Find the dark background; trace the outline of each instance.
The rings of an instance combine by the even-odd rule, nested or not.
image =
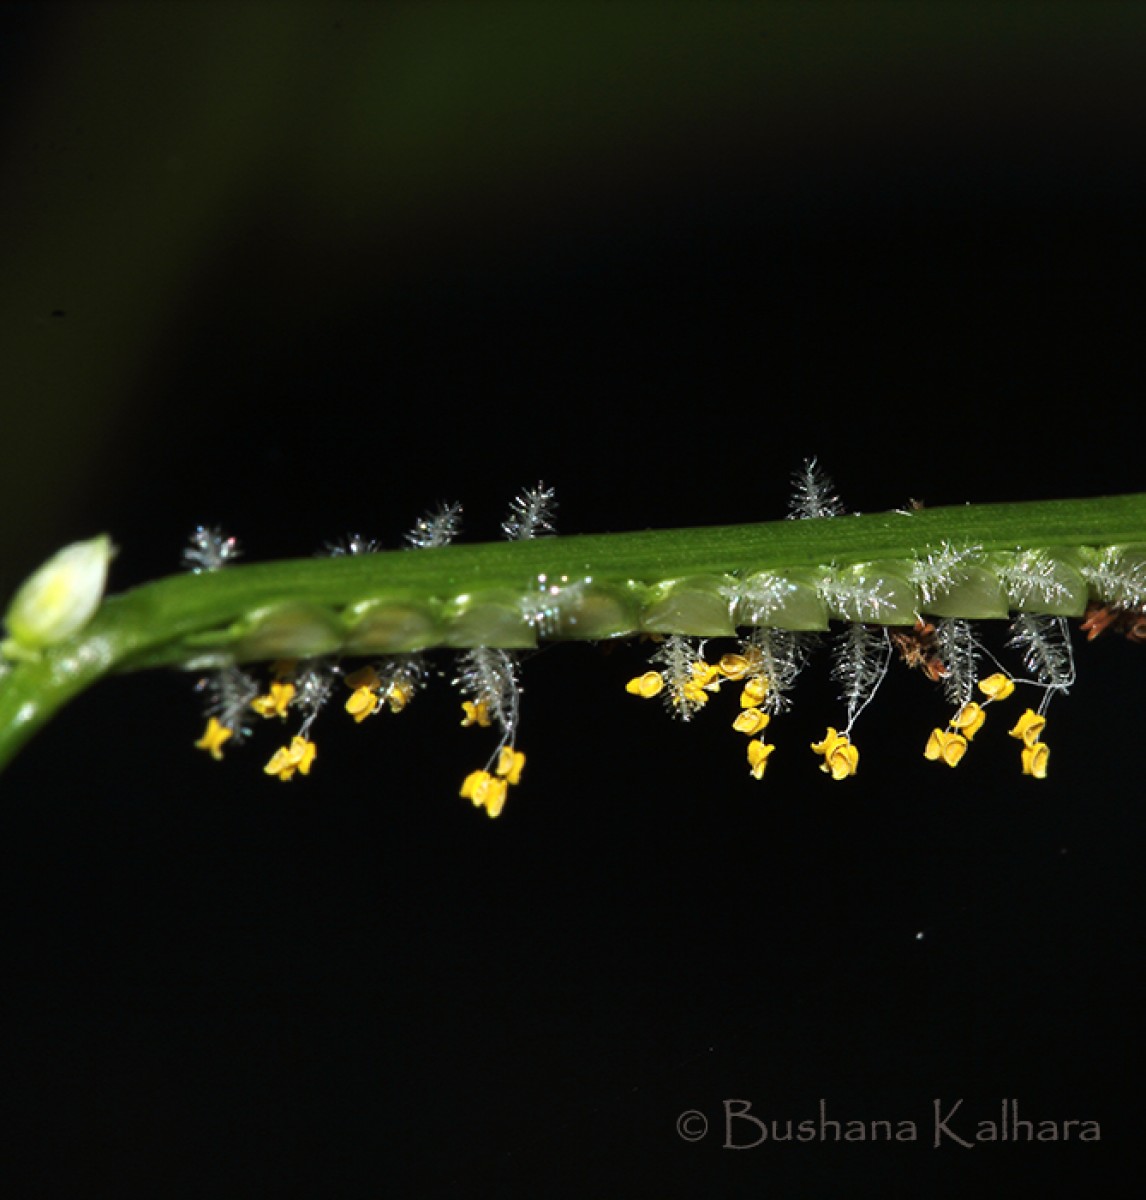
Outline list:
[[[308,554],[350,530],[396,545],[415,518],[442,499],[463,501],[469,538],[493,538],[510,497],[539,478],[556,486],[565,533],[732,522],[782,516],[793,469],[815,453],[854,510],[1141,490],[1144,25],[1138,4],[984,4],[57,4],[4,9],[0,322],[4,422],[0,562],[5,593],[59,545],[107,529],[117,542],[116,591],[173,569],[195,523],[222,523],[256,559]],[[1139,1139],[1142,787],[1133,769],[1144,652],[1111,639],[1078,646],[1078,686],[1051,708],[1048,780],[1022,779],[1007,714],[994,715],[956,773],[924,762],[919,749],[948,706],[922,678],[897,670],[859,724],[860,775],[836,786],[805,747],[842,716],[821,654],[802,680],[765,781],[753,782],[721,708],[684,727],[622,691],[646,653],[639,646],[555,646],[523,662],[525,779],[495,823],[455,795],[488,744],[458,721],[445,678],[404,713],[356,728],[334,709],[318,721],[316,771],[286,787],[260,773],[274,733],[217,765],[191,746],[203,725],[192,679],[171,673],[113,679],[79,700],[32,742],[0,782],[0,930],[4,1176],[18,1196],[917,1195],[1038,1187],[1043,1195],[1118,1194]],[[723,1099],[778,1117],[916,1120],[919,1144],[720,1146]],[[960,1128],[994,1117],[1004,1096],[1031,1118],[1100,1120],[1099,1145],[930,1146],[932,1101],[964,1099]],[[674,1129],[684,1109],[708,1113],[713,1131],[689,1145]]]

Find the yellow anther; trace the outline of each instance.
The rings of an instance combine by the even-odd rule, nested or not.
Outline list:
[[[277,681],[271,684],[268,693],[257,697],[251,701],[251,708],[264,717],[272,717],[276,716],[285,718],[287,710],[295,695],[296,689],[294,683]]]
[[[498,816],[504,804],[508,788],[507,779],[492,776],[487,770],[473,771],[465,779],[460,790],[460,796],[471,800],[475,807],[484,807],[491,818]]]
[[[201,738],[195,742],[196,748],[208,751],[215,760],[222,760],[222,745],[233,736],[233,731],[228,727],[221,724],[217,717],[212,716],[209,720],[205,731]]]
[[[1022,741],[1027,748],[1032,747],[1037,743],[1046,723],[1045,717],[1028,708],[1022,715],[1014,727],[1009,731],[1009,735]]]
[[[1012,694],[1015,688],[1014,680],[1002,673],[995,673],[979,682],[978,687],[989,700],[993,701],[1006,699]]]
[[[845,743],[848,739],[846,734],[838,733],[834,727],[828,727],[825,737],[821,742],[812,744],[811,747],[816,754],[824,754],[828,753],[838,745]]]
[[[401,711],[408,705],[414,694],[414,686],[404,682],[394,682],[389,685],[383,694],[383,698],[387,704],[391,712],[396,713]]]
[[[932,731],[924,751],[924,756],[931,761],[941,761],[954,768],[967,751],[968,740],[963,734],[937,728]]]
[[[491,724],[491,718],[487,701],[481,699],[475,702],[467,700],[462,702],[462,706],[464,715],[461,723],[463,727],[475,725],[488,728]]]
[[[480,785],[489,781],[491,777],[489,771],[477,770],[467,775],[463,781],[459,794],[464,798],[473,800],[475,792]]]
[[[1036,741],[1030,744],[1025,745],[1021,753],[1022,773],[1041,779],[1046,778],[1049,753],[1049,747],[1044,743]]]
[[[485,791],[484,806],[489,817],[496,818],[502,810],[507,796],[507,782],[503,779],[496,778],[491,780]]]
[[[360,723],[375,712],[379,706],[379,700],[375,693],[367,686],[359,686],[346,702],[345,709],[349,714],[353,716],[356,722]]]
[[[288,747],[282,747],[276,752],[264,767],[265,773],[278,776],[283,781],[289,780],[296,772],[308,775],[316,755],[316,745],[300,735],[295,735]]]
[[[695,680],[683,684],[680,689],[679,698],[675,698],[679,704],[681,702],[697,706],[702,706],[708,701],[709,695],[704,686]]]
[[[976,702],[970,701],[963,704],[951,721],[951,726],[962,734],[969,742],[974,736],[981,728],[985,722],[986,716],[984,709]]]
[[[344,683],[353,690],[365,687],[375,692],[382,684],[375,668],[371,665],[366,665],[344,676]]]
[[[818,743],[813,743],[811,747],[815,753],[822,755],[825,760],[821,765],[821,770],[832,775],[832,779],[839,780],[855,774],[858,766],[858,749],[852,744],[846,733],[838,733],[834,728],[829,727],[824,739]]]
[[[742,708],[750,708],[759,706],[767,696],[768,690],[767,680],[762,676],[753,676],[747,680],[740,696],[740,704]]]
[[[757,738],[749,743],[747,753],[750,771],[754,778],[761,779],[768,762],[769,757],[776,747],[772,744],[767,744]]]
[[[733,721],[732,726],[735,731],[751,736],[758,734],[767,726],[771,717],[759,707],[743,709]]]
[[[744,678],[750,669],[750,662],[746,656],[739,654],[729,653],[722,656],[716,665],[717,671],[724,677],[734,682]]]
[[[287,748],[281,746],[264,766],[264,772],[271,775],[277,775],[282,779],[289,779],[294,772],[294,768],[290,764]]]
[[[716,665],[708,663],[703,660],[695,660],[690,667],[692,682],[702,688],[707,688],[713,690],[719,686],[718,676],[719,672]]]
[[[516,750],[508,745],[501,748],[495,770],[496,775],[505,779],[508,784],[515,785],[519,782],[525,759],[524,753]]]
[[[650,671],[628,681],[626,688],[626,692],[645,698],[652,698],[659,694],[664,686],[664,678],[659,672]]]
[[[316,756],[316,744],[300,736],[296,736],[292,740],[290,751],[291,757],[296,763],[298,771],[307,776]]]

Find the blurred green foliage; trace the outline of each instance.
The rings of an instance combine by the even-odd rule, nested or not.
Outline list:
[[[5,458],[0,480],[0,593],[61,543],[97,532],[102,523],[84,504],[96,479],[132,469],[132,423],[141,406],[164,406],[164,354],[195,307],[212,301],[201,291],[215,261],[254,229],[277,241],[300,283],[290,297],[252,280],[250,295],[266,312],[306,294],[308,278],[335,279],[367,251],[387,262],[396,290],[408,279],[429,276],[478,241],[554,230],[590,211],[606,213],[626,196],[654,196],[677,179],[741,155],[772,160],[777,183],[868,152],[894,118],[899,138],[942,118],[988,136],[998,111],[1056,116],[1119,104],[1118,81],[1128,79],[1144,9],[1114,4],[767,2],[579,2],[365,3],[83,2],[10,9],[23,36],[9,45],[2,155],[3,270],[0,274],[0,332]],[[202,412],[169,411],[173,448],[204,419]],[[1061,56],[1072,46],[1071,75],[1055,86]],[[224,414],[228,396],[203,399]],[[1095,53],[1077,53],[1080,35]]]

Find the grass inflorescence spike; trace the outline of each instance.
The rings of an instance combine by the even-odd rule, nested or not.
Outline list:
[[[636,698],[655,699],[676,719],[696,719],[722,689],[737,691],[729,722],[749,740],[747,769],[760,780],[776,748],[772,721],[788,710],[794,685],[820,645],[826,646],[841,705],[812,749],[831,780],[849,779],[860,770],[859,731],[893,663],[903,662],[941,690],[953,714],[921,747],[926,758],[953,767],[960,763],[991,707],[1022,687],[1033,701],[1009,732],[1021,743],[1022,773],[1045,778],[1049,751],[1043,737],[1048,704],[1075,681],[1071,620],[1091,639],[1105,632],[1146,641],[1146,494],[847,514],[830,480],[813,460],[794,475],[794,498],[786,519],[758,524],[576,536],[555,532],[555,490],[539,483],[512,500],[498,541],[460,543],[460,504],[442,504],[417,520],[395,550],[357,532],[299,560],[239,563],[239,540],[217,528],[199,527],[183,553],[184,572],[116,595],[103,595],[113,552],[105,535],[60,550],[18,590],[7,611],[0,655],[0,765],[67,701],[109,673],[172,667],[193,673],[204,699],[204,725],[188,743],[223,761],[273,725],[286,730],[263,770],[282,781],[321,772],[313,729],[335,709],[354,721],[403,713],[448,656],[461,707],[458,724],[494,730],[484,762],[462,781],[460,794],[495,817],[522,776],[520,653],[547,642],[644,638],[652,643],[650,660],[620,681]],[[989,654],[980,632],[988,622],[1008,623],[1010,663]]]

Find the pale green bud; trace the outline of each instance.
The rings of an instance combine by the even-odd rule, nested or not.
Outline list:
[[[0,647],[9,658],[34,658],[40,651],[63,641],[84,627],[98,608],[105,589],[109,562],[114,551],[108,535],[100,535],[88,540],[74,543],[58,551],[23,583],[12,600],[5,619],[9,636]]]

